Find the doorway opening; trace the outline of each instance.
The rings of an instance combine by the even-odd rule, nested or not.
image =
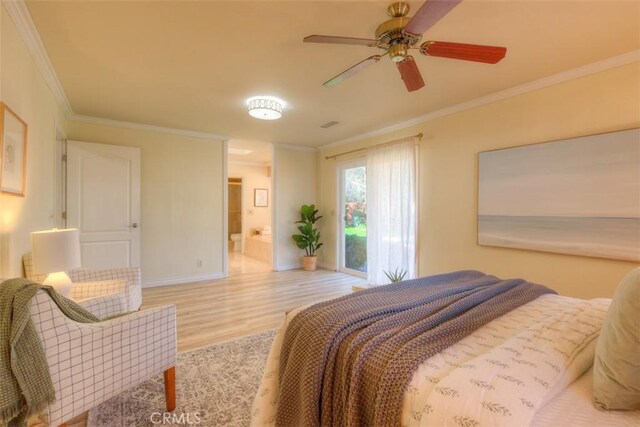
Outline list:
[[[239,274],[272,271],[273,248],[271,231],[272,223],[271,161],[272,153],[272,147],[270,143],[240,140],[230,140],[228,144],[227,172],[228,180],[227,202],[228,206],[228,262],[227,271],[230,276]]]
[[[340,180],[340,207],[341,211],[339,231],[340,253],[339,267],[340,271],[362,277],[367,277],[367,232],[366,187],[366,164],[365,159],[341,164],[339,168]]]
[[[229,250],[235,252],[242,252],[243,243],[242,228],[242,178],[236,178],[230,177],[228,180],[228,234]]]

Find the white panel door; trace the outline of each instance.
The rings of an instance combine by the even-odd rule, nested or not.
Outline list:
[[[67,228],[79,228],[80,232],[82,267],[96,269],[140,266],[140,236],[141,232],[140,215],[140,165],[141,153],[139,148],[73,141],[68,141],[67,156]]]

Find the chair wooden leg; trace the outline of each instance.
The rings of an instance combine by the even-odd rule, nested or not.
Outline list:
[[[175,378],[175,367],[172,367],[164,371],[164,382],[165,388],[166,408],[169,413],[174,410],[176,406],[176,401]]]

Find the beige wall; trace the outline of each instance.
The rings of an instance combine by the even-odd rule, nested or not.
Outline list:
[[[3,199],[0,195],[0,278],[4,277],[6,273],[5,270],[5,264],[8,264],[8,260],[5,262],[4,252],[3,247],[4,231],[4,218]],[[2,67],[3,63],[2,58],[3,57],[1,48],[3,44],[3,29],[4,27],[3,22],[4,18],[3,17],[6,13],[3,7],[0,6],[0,100],[2,100],[2,74],[3,76]],[[1,160],[1,154],[0,157]]]
[[[5,103],[28,124],[27,168],[25,198],[4,194],[0,195],[0,262],[0,277],[16,277],[22,275],[21,256],[30,250],[30,232],[51,228],[55,225],[54,198],[54,162],[56,125],[63,131],[65,127],[65,119],[51,91],[39,72],[30,54],[6,10],[0,6],[0,99]]]
[[[299,208],[302,204],[316,204],[316,182],[317,177],[316,170],[316,152],[310,151],[303,151],[275,145],[274,149],[273,164],[273,198],[275,206],[273,227],[274,235],[274,270],[283,270],[301,268],[301,257],[303,252],[298,249],[290,236],[296,231],[296,223],[300,218]]]
[[[143,283],[148,286],[208,279],[221,277],[224,271],[223,252],[225,239],[223,225],[226,218],[222,213],[224,192],[223,163],[223,142],[147,131],[76,122],[70,121],[68,125],[68,139],[81,141],[139,147],[142,153],[141,183],[142,237],[141,253]],[[197,267],[197,260],[202,260],[202,267]]]
[[[634,63],[430,121],[408,128],[346,146],[335,147],[320,154],[320,192],[321,208],[336,212],[336,160],[324,160],[324,156],[391,140],[421,132],[425,135],[419,151],[419,274],[424,275],[460,269],[475,269],[505,277],[521,277],[550,286],[562,294],[581,297],[611,296],[618,282],[636,264],[629,262],[501,248],[483,247],[476,245],[477,198],[476,194],[477,154],[482,151],[632,128],[640,126],[640,64]],[[324,262],[335,267],[337,261],[336,218],[335,213],[323,228],[326,244],[323,254]]]
[[[147,283],[158,283],[194,280],[221,276],[223,272],[223,169],[223,151],[221,142],[126,129],[67,122],[52,93],[40,73],[4,7],[0,7],[0,99],[28,123],[26,197],[18,197],[4,194],[0,195],[0,277],[22,276],[21,256],[30,250],[30,232],[55,227],[56,143],[56,128],[66,132],[70,139],[134,146],[142,148],[142,262],[143,280]],[[202,268],[196,266],[196,259],[203,259]]]
[[[261,229],[265,226],[271,226],[272,218],[271,219],[272,203],[271,177],[267,176],[267,166],[262,166],[242,164],[230,162],[228,165],[228,177],[242,178],[242,228],[244,236],[248,238],[250,229]],[[268,190],[268,207],[254,207],[254,190],[257,188]]]

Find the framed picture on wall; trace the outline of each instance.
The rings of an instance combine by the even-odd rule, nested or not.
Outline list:
[[[478,244],[485,245],[640,262],[640,143],[640,129],[628,130],[528,145],[479,153],[478,200]]]
[[[0,145],[1,149],[0,182],[0,187],[2,192],[19,196],[25,196],[26,172],[27,124],[4,103],[0,103]]]
[[[268,189],[254,189],[254,206],[257,207],[268,207]]]

